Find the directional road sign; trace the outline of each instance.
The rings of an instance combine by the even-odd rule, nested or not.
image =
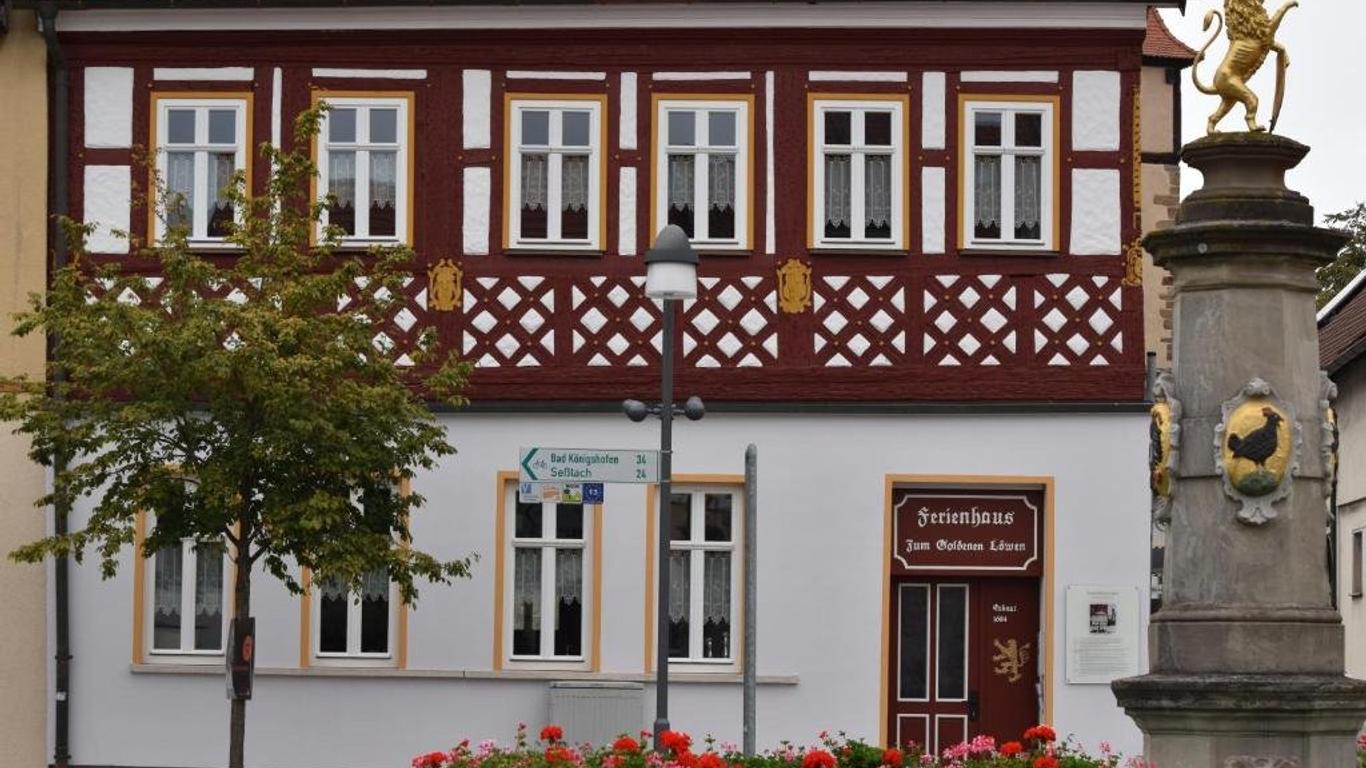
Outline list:
[[[520,482],[633,483],[657,483],[659,476],[659,456],[656,450],[620,450],[531,447],[520,449]]]

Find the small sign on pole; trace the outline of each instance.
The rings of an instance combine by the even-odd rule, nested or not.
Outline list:
[[[520,482],[518,486],[518,501],[524,503],[537,503],[600,504],[604,503],[605,491],[603,483]]]
[[[255,624],[254,617],[232,619],[229,628],[229,651],[227,656],[228,699],[251,700],[254,677],[255,655],[254,650]]]
[[[524,483],[657,483],[659,479],[659,452],[655,450],[619,450],[531,447],[520,449],[519,464],[519,481]]]

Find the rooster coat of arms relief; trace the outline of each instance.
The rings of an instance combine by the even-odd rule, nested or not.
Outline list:
[[[1289,496],[1292,477],[1299,472],[1300,429],[1291,408],[1278,397],[1267,382],[1257,377],[1243,387],[1239,394],[1222,405],[1222,422],[1215,429],[1216,470],[1222,477],[1226,495],[1240,503],[1238,521],[1253,525],[1263,524],[1278,516],[1273,505]]]

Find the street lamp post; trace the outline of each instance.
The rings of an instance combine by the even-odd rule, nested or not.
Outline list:
[[[654,246],[644,256],[647,272],[645,291],[648,297],[662,301],[661,376],[661,403],[655,408],[635,400],[624,401],[623,408],[629,419],[639,422],[651,414],[659,415],[661,426],[659,496],[657,626],[656,671],[656,715],[653,730],[656,751],[662,749],[659,736],[668,729],[668,693],[670,560],[672,455],[672,421],[675,414],[673,378],[674,331],[678,300],[695,298],[697,291],[696,274],[698,259],[685,232],[676,225],[668,225],[657,235]],[[705,414],[701,398],[693,396],[680,411],[691,420],[700,419]]]

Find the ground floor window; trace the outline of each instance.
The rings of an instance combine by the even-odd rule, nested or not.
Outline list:
[[[319,588],[318,615],[317,652],[319,656],[372,657],[388,657],[391,651],[392,599],[392,588],[387,574],[382,571],[367,573],[362,579],[360,591],[353,591],[338,579],[325,579]]]
[[[741,504],[739,489],[707,489],[685,489],[671,494],[670,527],[670,585],[668,606],[669,632],[669,657],[673,661],[730,662],[735,658],[738,599],[738,553],[737,546]]]
[[[226,558],[222,542],[198,542],[186,539],[181,544],[160,549],[153,557],[151,653],[200,654],[220,654],[224,651]]]

